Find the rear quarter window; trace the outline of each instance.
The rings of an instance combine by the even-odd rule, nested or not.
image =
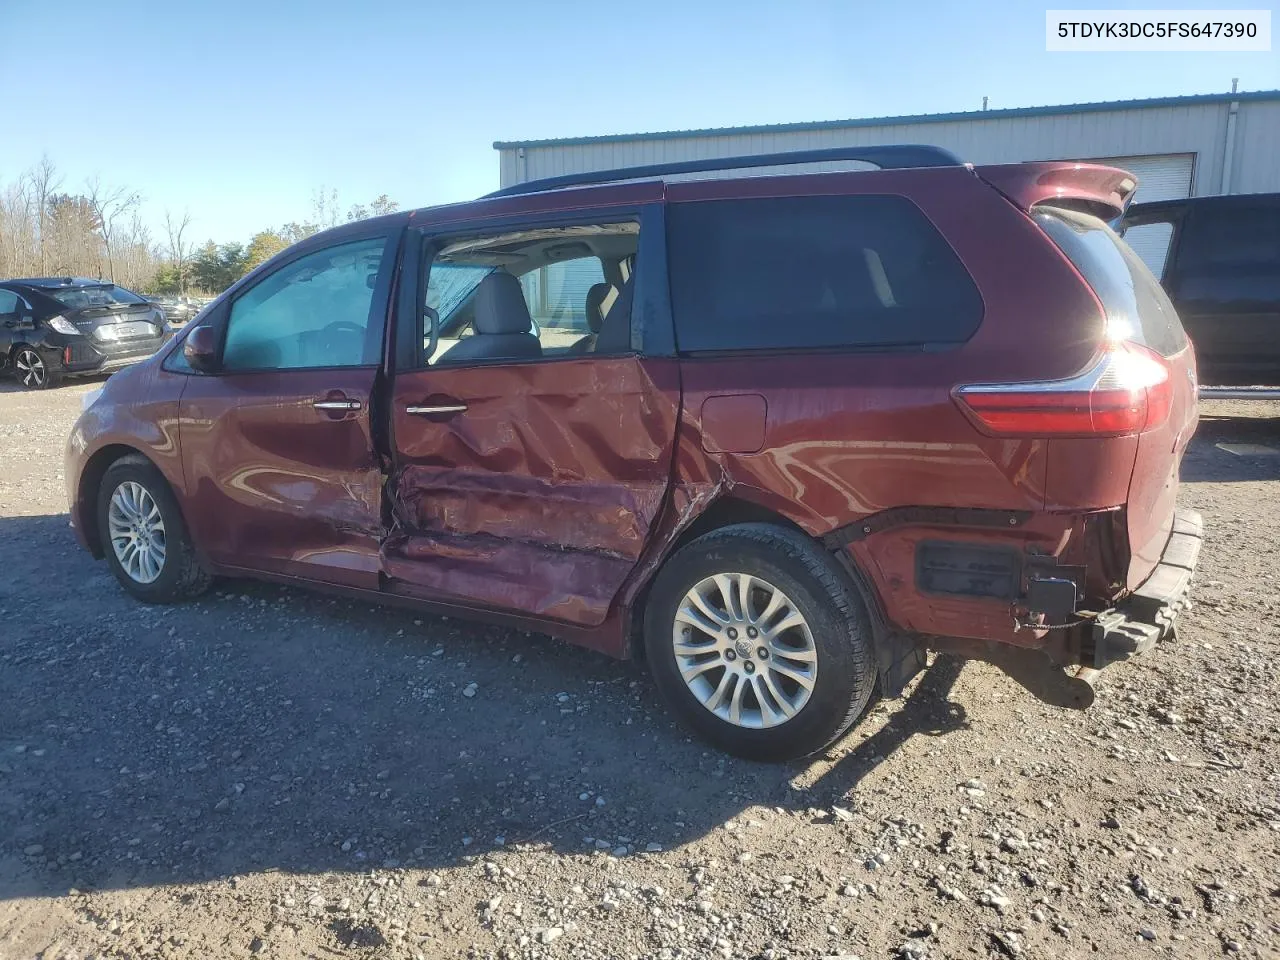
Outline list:
[[[964,342],[978,329],[984,311],[979,291],[958,257],[924,214],[909,199],[893,196],[825,196],[683,202],[668,207],[668,244],[672,297],[678,347],[683,352],[783,349],[864,348],[909,348]]]
[[[1034,219],[1074,265],[1094,291],[1106,312],[1108,332],[1113,336],[1142,343],[1165,356],[1173,356],[1186,346],[1187,338],[1173,305],[1147,265],[1108,225],[1098,218],[1072,210],[1045,207],[1034,213]]]

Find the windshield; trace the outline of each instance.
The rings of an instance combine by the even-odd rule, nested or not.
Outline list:
[[[480,282],[497,268],[489,266],[438,263],[431,266],[430,281],[427,289],[426,306],[436,311],[442,327],[448,326],[446,321],[463,303]]]
[[[63,288],[44,291],[63,304],[74,309],[82,309],[94,307],[105,307],[128,304],[143,304],[145,300],[126,289],[112,284]]]

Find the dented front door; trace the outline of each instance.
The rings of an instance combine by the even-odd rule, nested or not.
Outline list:
[[[215,368],[201,374],[193,371],[181,396],[179,432],[193,540],[218,566],[309,578],[343,586],[378,589],[383,479],[372,428],[374,392],[383,351],[388,299],[400,233],[387,233],[385,222],[300,244],[237,287],[201,323],[217,332],[221,351]]]
[[[190,378],[181,400],[183,458],[192,507],[187,518],[195,540],[218,565],[310,578],[340,585],[378,589],[382,473],[373,452],[369,408],[376,370],[363,368],[261,372]]]

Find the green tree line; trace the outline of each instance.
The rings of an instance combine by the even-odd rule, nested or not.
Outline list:
[[[105,185],[95,176],[73,191],[65,188],[65,178],[46,155],[38,163],[6,184],[0,181],[0,277],[73,275],[102,278],[145,293],[215,295],[291,244],[328,227],[396,211],[399,205],[384,194],[369,203],[341,208],[336,190],[322,188],[314,192],[309,218],[258,231],[244,243],[207,241],[196,247],[189,240],[193,219],[189,213],[164,212],[165,235],[156,239],[142,217],[143,195],[123,185]]]
[[[159,267],[148,292],[165,293],[180,293],[190,289],[211,293],[220,292],[261,264],[291,245],[324,229],[346,222],[351,222],[397,211],[398,204],[383,194],[367,205],[353,205],[339,216],[336,190],[326,194],[322,189],[313,200],[313,216],[309,220],[291,222],[277,229],[265,229],[252,236],[247,243],[231,242],[219,244],[210,239],[184,259],[175,255]]]

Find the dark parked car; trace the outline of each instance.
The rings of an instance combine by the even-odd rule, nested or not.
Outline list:
[[[166,319],[171,326],[178,327],[183,326],[197,315],[204,305],[192,298],[164,295],[148,298],[162,309]]]
[[[723,748],[762,760],[821,750],[852,725],[875,688],[896,696],[931,649],[992,661],[1047,702],[1088,706],[1095,669],[1145,650],[1166,634],[1186,598],[1201,539],[1198,516],[1175,512],[1179,462],[1197,424],[1193,351],[1160,285],[1103,220],[1119,216],[1135,182],[1124,170],[1066,162],[970,168],[936,147],[875,147],[636,168],[523,184],[475,202],[357,221],[299,242],[237,282],[155,359],[110,380],[71,434],[66,472],[73,524],[81,540],[139,600],[165,603],[201,593],[214,575],[246,575],[523,626],[619,656],[645,654],[662,693],[690,726]],[[666,182],[666,174],[841,159],[876,163],[876,171]]]
[[[1125,216],[1123,233],[1136,249],[1141,249],[1172,300],[1195,347],[1203,383],[1217,386],[1280,385],[1280,193],[1204,197],[1133,205]]]
[[[163,312],[145,299],[118,285],[93,279],[65,277],[0,280],[0,368],[8,368],[25,388],[43,389],[56,385],[62,377],[109,372],[150,357],[169,337]]]

